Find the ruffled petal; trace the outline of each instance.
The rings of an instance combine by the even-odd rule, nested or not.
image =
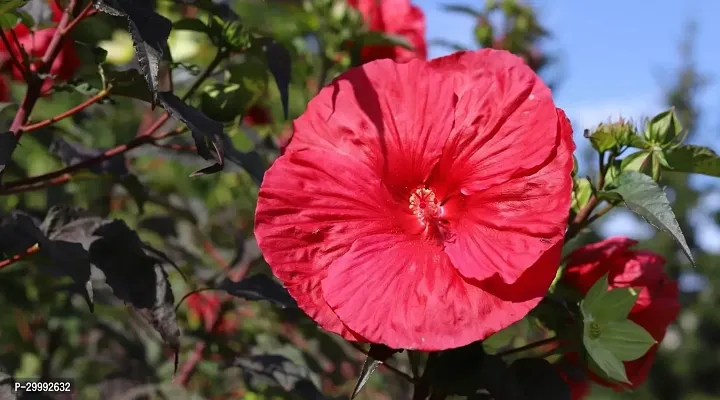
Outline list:
[[[365,165],[352,158],[331,152],[316,150],[305,150],[286,154],[278,159],[267,172],[260,190],[255,220],[255,233],[260,249],[275,275],[283,281],[302,309],[325,329],[353,339],[357,337],[346,329],[321,297],[320,281],[325,277],[328,266],[341,255],[347,252],[358,237],[391,230],[392,219],[387,210],[387,203],[392,201],[377,176]]]
[[[571,178],[573,143],[570,125],[562,111],[558,110],[556,142],[546,158],[545,162],[535,169],[516,174],[510,179],[479,191],[474,191],[467,195],[460,194],[455,197],[457,205],[451,205],[456,209],[457,217],[450,223],[456,239],[446,244],[445,250],[454,264],[465,277],[480,280],[496,275],[509,285],[514,282],[550,248],[563,241],[571,198],[572,182]],[[557,258],[548,268],[557,268],[559,263]],[[524,161],[514,163],[523,165]]]
[[[409,241],[402,235],[380,234],[363,237],[355,242],[348,252],[332,264],[322,284],[324,298],[343,322],[351,329],[374,343],[382,343],[393,348],[415,349],[429,351],[459,347],[477,340],[481,340],[523,318],[542,298],[544,291],[527,292],[519,291],[513,293],[511,298],[499,297],[488,292],[503,282],[471,282],[462,277],[439,247],[424,241]],[[544,282],[547,289],[555,273],[543,267],[536,270],[533,279]],[[553,257],[559,256],[559,247]]]
[[[404,64],[398,64],[388,60],[378,60],[347,71],[322,90],[309,104],[305,113],[294,122],[294,135],[286,151],[290,152],[305,149],[328,149],[354,159],[371,167],[377,176],[382,177],[385,185],[398,187],[419,183],[425,180],[436,164],[452,128],[452,119],[456,98],[452,84],[424,62],[417,60]]]
[[[456,93],[459,97],[455,112],[455,124],[453,132],[447,143],[437,174],[444,177],[448,190],[460,192],[467,195],[486,189],[516,178],[531,175],[548,163],[555,152],[558,143],[556,139],[559,134],[572,134],[569,122],[558,116],[550,90],[534,72],[517,56],[505,51],[486,49],[474,52],[461,52],[428,62],[432,68],[445,73],[448,81],[454,84]],[[570,157],[572,152],[562,156]]]

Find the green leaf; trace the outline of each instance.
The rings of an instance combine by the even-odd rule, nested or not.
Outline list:
[[[649,151],[638,151],[623,158],[620,165],[620,171],[635,171],[640,172],[643,166],[649,155]]]
[[[597,281],[590,290],[581,304],[581,309],[586,322],[594,321],[599,323],[603,323],[613,321],[622,321],[626,319],[630,311],[633,307],[639,294],[639,290],[632,288],[614,288],[608,291],[608,274],[605,274],[602,278]]]
[[[608,130],[596,130],[589,138],[591,142],[592,147],[597,151],[602,152],[610,150],[618,145],[618,143],[613,133]]]
[[[399,46],[413,51],[414,48],[410,42],[405,37],[398,35],[374,31],[368,31],[362,34],[361,34],[358,40],[363,46]]]
[[[289,116],[289,86],[291,78],[292,66],[291,56],[288,50],[281,44],[275,40],[270,38],[261,38],[255,43],[260,46],[253,46],[253,48],[260,48],[268,68],[275,79],[282,103],[284,117],[286,120]]]
[[[614,355],[608,350],[594,343],[588,342],[584,337],[584,344],[588,354],[597,367],[609,378],[619,382],[630,383],[627,377],[626,371],[623,362]]]
[[[350,398],[353,399],[358,396],[360,392],[379,365],[383,363],[398,351],[381,344],[371,344],[371,346],[366,359],[362,367],[358,380]]]
[[[671,109],[657,115],[650,120],[647,125],[644,136],[648,141],[659,144],[666,144],[678,137],[682,130],[682,126],[673,109]]]
[[[684,145],[666,151],[665,155],[667,162],[673,171],[681,172],[702,174],[716,177],[720,177],[720,158],[712,149],[705,147],[690,145]]]
[[[601,333],[597,341],[597,345],[609,351],[621,361],[630,361],[635,360],[645,355],[650,348],[658,342],[643,327],[632,321],[626,319],[623,321],[617,321],[608,323],[601,328]]]
[[[679,245],[690,261],[695,265],[695,261],[668,201],[666,194],[651,177],[638,172],[628,171],[621,174],[614,189],[610,189],[602,193],[603,197],[613,199],[621,198],[624,202],[626,207],[640,216],[653,226],[669,234]]]
[[[0,16],[12,11],[13,11],[17,8],[24,6],[29,0],[4,0],[0,1]]]
[[[574,181],[572,196],[572,204],[571,206],[573,210],[578,211],[588,202],[592,194],[592,185],[587,178],[575,178]]]
[[[581,305],[581,310],[592,310],[598,308],[603,298],[606,294],[608,290],[609,283],[608,282],[608,274],[605,274],[604,276],[597,280],[593,286],[589,290],[586,294],[584,299]]]
[[[186,18],[174,22],[172,26],[173,30],[186,30],[209,34],[210,32],[209,26],[204,23],[200,20],[195,18]]]

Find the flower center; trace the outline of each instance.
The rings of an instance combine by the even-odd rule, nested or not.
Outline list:
[[[429,223],[441,217],[443,209],[433,190],[421,187],[414,190],[411,194],[409,200],[409,208],[421,224],[425,226]]]

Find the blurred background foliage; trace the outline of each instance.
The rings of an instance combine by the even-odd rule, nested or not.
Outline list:
[[[94,314],[81,298],[62,289],[62,283],[38,270],[33,263],[18,262],[0,271],[0,307],[6,316],[0,320],[0,367],[18,377],[74,377],[81,399],[153,398],[158,390],[167,398],[319,399],[346,395],[354,388],[364,357],[363,351],[321,330],[299,311],[278,309],[265,302],[249,302],[219,292],[187,299],[178,309],[178,320],[184,331],[178,372],[173,381],[173,355],[145,321],[101,292],[96,294]],[[241,277],[269,272],[251,236],[257,185],[245,170],[229,164],[224,172],[190,179],[188,175],[208,164],[196,155],[189,138],[176,139],[141,147],[127,153],[128,170],[140,180],[132,185],[108,173],[77,172],[69,182],[19,194],[0,195],[0,210],[20,209],[40,218],[52,204],[71,203],[99,215],[122,219],[145,240],[175,260],[188,279],[169,269],[175,300],[220,276]],[[265,63],[241,54],[233,55],[189,101],[210,116],[224,122],[228,136],[239,151],[259,150],[269,161],[290,136],[291,122],[323,84],[358,61],[348,42],[369,38],[359,13],[339,0],[239,0],[218,3],[229,7],[242,18],[242,29],[276,39],[289,50],[293,64],[289,88],[289,117],[284,119],[281,96]],[[667,235],[660,233],[637,246],[657,251],[668,259],[671,275],[687,284],[682,295],[683,312],[667,335],[647,384],[633,392],[617,393],[595,386],[590,399],[720,400],[720,331],[718,254],[708,254],[694,242],[696,225],[691,217],[703,195],[688,184],[687,174],[665,174],[662,182],[671,189],[674,210],[699,266],[692,274]],[[162,110],[151,110],[144,101],[112,95],[105,103],[93,105],[71,117],[24,135],[3,177],[6,182],[47,173],[65,166],[61,157],[47,155],[56,138],[102,150],[130,141],[160,116]],[[101,13],[81,22],[71,34],[82,62],[73,81],[56,87],[56,93],[39,101],[31,117],[35,123],[79,105],[102,86],[96,69],[99,54],[121,71],[135,65],[133,45],[124,21]],[[562,90],[562,77],[557,72],[557,55],[544,53],[542,43],[551,39],[551,27],[545,27],[532,8],[516,1],[490,2],[484,8],[469,4],[446,6],[447,11],[474,17],[477,47],[504,48],[522,56],[555,90]],[[209,14],[196,5],[207,2],[156,0],[156,10],[175,23],[169,42],[174,64],[173,83],[182,92],[213,59],[218,50],[212,40],[189,21],[209,22]],[[667,88],[667,106],[674,106],[692,136],[699,117],[695,101],[706,79],[693,67],[693,30],[691,25],[675,58],[685,61]],[[406,399],[409,384],[381,367],[358,399]],[[10,103],[19,103],[26,87],[23,82],[12,82]],[[601,237],[595,230],[582,233],[577,244],[594,242]],[[262,373],[247,373],[249,361],[265,365]],[[397,357],[396,368],[411,372],[406,357]],[[2,110],[2,122],[8,124],[13,114]],[[177,123],[169,120],[161,130],[173,130]],[[441,42],[445,47],[460,48],[451,42]],[[521,325],[513,332],[528,333]]]

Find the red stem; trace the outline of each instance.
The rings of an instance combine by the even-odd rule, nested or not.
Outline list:
[[[65,29],[64,28],[63,35],[68,34],[79,22],[85,18],[94,14],[98,11],[93,7],[93,1],[91,0],[75,19],[71,21]],[[67,9],[70,10],[70,8]]]
[[[20,254],[14,256],[8,259],[0,261],[0,269],[2,269],[24,259],[40,250],[38,245],[33,245],[35,246],[31,247],[24,252]]]
[[[19,140],[23,132],[21,127],[26,124],[35,105],[41,94],[41,89],[45,80],[38,77],[47,72],[54,61],[62,49],[61,45],[71,20],[71,13],[77,6],[77,0],[71,0],[66,11],[61,18],[58,24],[57,28],[43,57],[40,65],[36,74],[31,74],[29,70],[26,75],[27,79],[27,90],[21,102],[20,107],[13,120],[9,129],[14,135]]]
[[[0,28],[0,38],[8,51],[10,59],[16,66],[23,75],[25,75],[25,70],[22,61],[18,59],[15,53],[12,49],[13,48],[10,44],[8,39],[4,32]]]
[[[107,97],[109,95],[109,91],[103,90],[94,96],[86,100],[82,103],[66,111],[51,118],[33,124],[22,126],[22,132],[27,132],[39,129],[51,125],[56,122],[74,115],[88,107]]]

